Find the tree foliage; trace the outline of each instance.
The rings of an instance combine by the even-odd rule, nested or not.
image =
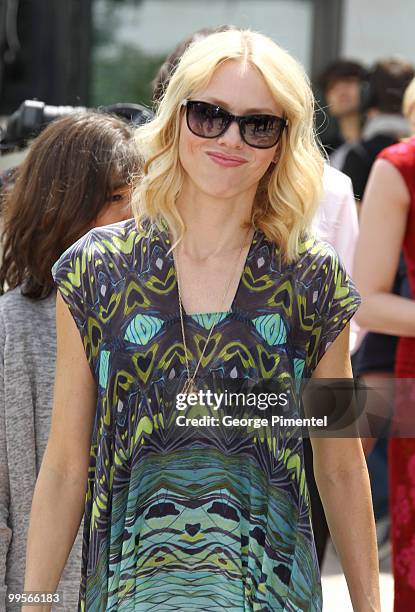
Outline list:
[[[119,102],[136,102],[151,105],[152,94],[151,89],[151,82],[165,59],[164,55],[155,55],[149,54],[139,47],[128,44],[114,45],[114,33],[120,25],[119,11],[122,5],[139,5],[143,0],[95,0],[93,24],[93,46],[91,96],[91,103],[95,106],[104,105]],[[105,53],[106,47],[111,49],[110,53]]]
[[[155,56],[146,54],[141,50],[124,44],[119,50],[116,56],[107,59],[103,58],[96,62],[93,70],[92,91],[92,104],[96,106],[118,102],[137,102],[142,104],[151,105],[152,94],[151,89],[151,82],[164,60],[164,56]]]

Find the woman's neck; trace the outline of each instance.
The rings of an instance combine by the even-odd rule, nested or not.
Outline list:
[[[242,243],[246,240],[248,231],[247,226],[250,222],[254,197],[255,193],[249,193],[233,198],[222,199],[217,197],[213,197],[191,188],[184,188],[181,193],[176,203],[180,214],[186,226],[186,231],[180,246],[183,253],[196,260],[205,260],[210,257],[225,254],[241,247]]]

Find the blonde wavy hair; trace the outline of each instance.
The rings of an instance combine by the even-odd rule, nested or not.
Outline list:
[[[324,159],[317,142],[314,126],[314,99],[308,79],[301,65],[269,38],[254,31],[233,29],[213,34],[193,43],[184,53],[159,103],[154,120],[136,129],[136,142],[143,161],[143,171],[137,182],[132,201],[134,215],[138,228],[146,218],[161,227],[167,223],[173,239],[173,248],[183,236],[186,228],[175,203],[182,187],[184,172],[179,159],[178,146],[183,100],[191,97],[193,93],[206,87],[218,66],[228,60],[236,60],[253,65],[260,71],[277,104],[283,108],[288,125],[278,145],[279,157],[277,163],[272,163],[259,183],[252,211],[252,224],[277,245],[284,261],[290,263],[299,256],[299,242],[311,231],[311,221],[320,202]]]

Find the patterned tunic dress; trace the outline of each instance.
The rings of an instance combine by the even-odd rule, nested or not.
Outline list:
[[[97,397],[85,505],[82,571],[79,600],[79,611],[253,611],[320,611],[322,607],[321,583],[310,520],[310,506],[303,462],[302,438],[285,436],[281,427],[265,438],[251,433],[239,433],[175,426],[177,413],[165,399],[165,388],[183,385],[186,374],[184,348],[181,333],[175,267],[168,232],[147,223],[138,231],[133,219],[90,231],[63,254],[53,268],[54,279],[77,324],[97,387]],[[223,378],[244,378],[255,381],[308,378],[326,350],[358,308],[361,299],[332,246],[311,237],[302,242],[300,256],[294,264],[282,266],[279,249],[256,230],[230,312],[183,316],[191,371],[195,367],[212,324],[217,320],[200,369]]]

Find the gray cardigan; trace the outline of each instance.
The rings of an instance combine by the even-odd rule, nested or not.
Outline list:
[[[47,442],[50,427],[56,351],[55,293],[45,300],[33,300],[23,297],[18,288],[0,297],[0,610],[17,610],[4,603],[7,592],[19,592],[23,591],[27,532],[32,499],[35,483]],[[81,568],[81,542],[83,523],[80,528],[57,590],[63,591],[64,605],[52,608],[71,612],[77,610]]]

